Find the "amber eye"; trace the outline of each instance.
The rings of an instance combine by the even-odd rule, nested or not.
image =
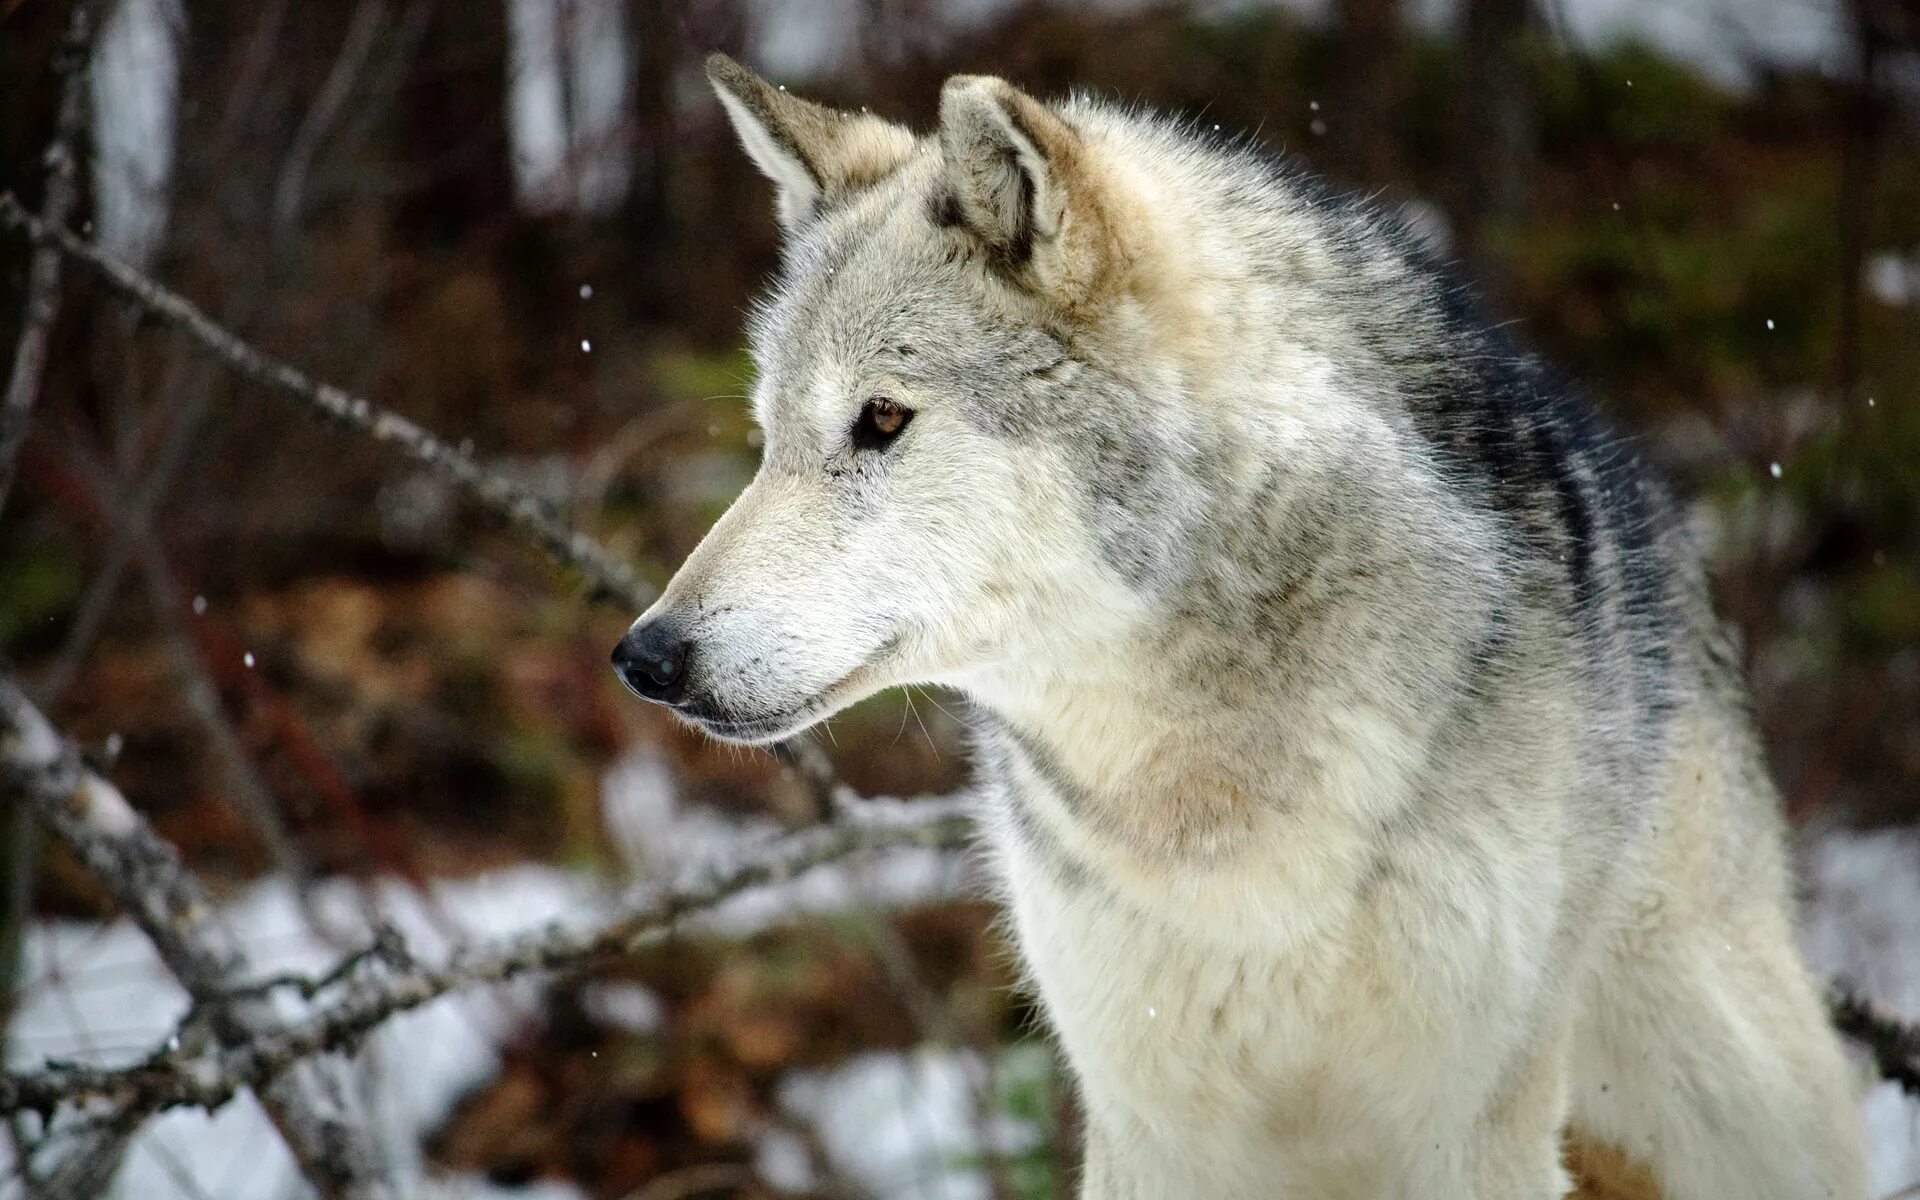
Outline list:
[[[886,397],[875,396],[866,402],[854,426],[852,439],[855,449],[880,449],[892,442],[905,428],[913,416],[913,411]]]

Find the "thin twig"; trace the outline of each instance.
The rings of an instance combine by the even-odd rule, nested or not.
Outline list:
[[[579,572],[596,591],[619,599],[636,613],[650,604],[654,592],[629,565],[600,543],[561,520],[546,501],[522,485],[483,467],[471,454],[444,443],[415,422],[332,385],[318,381],[286,362],[265,354],[215,321],[193,302],[61,227],[41,220],[25,210],[11,194],[0,194],[0,225],[44,248],[49,247],[92,268],[110,289],[138,303],[152,315],[185,331],[244,377],[302,403],[310,413],[386,443],[453,482],[479,504],[533,538],[556,561]]]
[[[387,22],[387,0],[360,0],[349,22],[342,45],[322,85],[297,130],[274,189],[271,227],[275,238],[287,238],[297,229],[308,177],[321,146],[330,133],[352,93],[369,54]]]
[[[266,997],[232,998],[226,994],[252,974],[246,955],[202,884],[185,869],[172,845],[161,839],[112,784],[95,773],[10,679],[0,678],[0,784],[26,802],[111,891],[122,909],[137,923],[226,1045],[245,1045],[279,1026],[276,1006]],[[259,1093],[264,1107],[282,1134],[307,1180],[328,1200],[389,1200],[393,1193],[342,1059],[316,1059],[297,1064]]]
[[[60,297],[61,255],[56,248],[42,245],[31,258],[22,329],[0,411],[0,508],[4,506],[11,484],[15,460],[25,437],[44,371]],[[54,132],[43,157],[47,172],[40,220],[50,227],[65,228],[78,198],[76,145],[80,139],[86,111],[86,64],[93,33],[93,10],[89,0],[75,2],[66,36],[54,67],[62,82]]]
[[[146,530],[195,444],[212,400],[211,370],[195,369],[177,404],[170,406],[173,421],[142,480],[125,490],[122,518],[108,531],[107,546],[99,567],[77,607],[60,650],[38,680],[35,695],[40,703],[51,706],[60,699],[78,676],[89,652],[113,614],[125,573],[135,556],[135,531]]]

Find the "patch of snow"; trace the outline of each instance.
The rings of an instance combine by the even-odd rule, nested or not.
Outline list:
[[[1694,66],[1729,87],[1750,85],[1758,67],[1777,66],[1839,71],[1845,51],[1843,12],[1837,0],[1563,0],[1545,7],[1554,29],[1589,52],[1625,41],[1639,41]],[[862,23],[865,7],[857,0],[819,0],[803,5],[774,0],[754,0],[749,8],[748,61],[774,79],[814,79],[847,69],[865,48]],[[930,44],[949,44],[1012,10],[1017,0],[949,0],[917,17],[912,36]],[[1334,0],[1202,0],[1193,7],[1203,17],[1228,17],[1251,9],[1282,8],[1309,22],[1325,24],[1333,18]],[[1459,19],[1459,0],[1411,0],[1408,19],[1421,28],[1439,33],[1453,28]],[[1062,6],[1106,15],[1147,8],[1148,0],[1079,0]],[[687,100],[699,98],[688,88]]]
[[[976,1052],[921,1049],[908,1053],[863,1054],[829,1070],[793,1072],[781,1083],[777,1099],[786,1113],[815,1127],[833,1166],[869,1194],[905,1200],[989,1200],[993,1192],[981,1159],[984,1153],[1008,1154],[1031,1146],[1036,1135],[1031,1128],[1002,1116],[987,1116],[984,1128],[976,1097],[987,1074],[985,1061]]]
[[[1861,832],[1833,830],[1809,840],[1803,870],[1813,893],[1803,913],[1803,947],[1817,973],[1846,980],[1870,999],[1909,1020],[1920,1020],[1920,834],[1907,830]],[[1863,1109],[1870,1151],[1871,1195],[1892,1195],[1920,1183],[1920,1108],[1891,1083],[1879,1083],[1868,1094]]]
[[[919,847],[901,847],[852,860],[827,864],[795,879],[737,895],[707,914],[687,920],[690,926],[741,937],[802,914],[835,913],[868,906],[898,907],[950,899],[976,892],[976,870],[960,855]],[[771,820],[733,818],[704,807],[681,804],[668,767],[651,751],[635,750],[616,762],[602,780],[602,821],[640,879],[670,878],[688,864],[723,860],[738,855],[740,847],[777,837],[781,828]]]
[[[189,1001],[138,929],[124,919],[105,924],[50,919],[32,926],[23,942],[20,999],[7,1045],[8,1068],[27,1071],[53,1057],[113,1066],[135,1062],[172,1034]],[[467,1198],[530,1194],[497,1190],[477,1179],[427,1179],[420,1151],[421,1135],[441,1122],[458,1098],[499,1071],[501,1038],[537,1014],[538,979],[526,979],[457,993],[392,1018],[368,1039],[361,1053],[374,1125],[414,1195]],[[530,864],[467,879],[437,882],[426,895],[397,880],[382,880],[365,893],[342,880],[318,887],[313,898],[324,928],[366,930],[369,916],[393,924],[422,961],[444,959],[454,940],[502,937],[555,923],[581,927],[605,916],[615,901],[595,880]],[[299,1193],[301,1186],[289,1154],[251,1094],[211,1114],[182,1109],[157,1116],[135,1138],[111,1195],[122,1200],[238,1200]],[[744,843],[778,835],[776,825],[682,805],[663,762],[639,751],[618,762],[602,786],[607,828],[642,878],[669,878],[690,864],[731,858]],[[949,898],[969,890],[972,873],[952,855],[910,847],[855,863],[832,864],[785,883],[746,894],[687,924],[733,934],[749,933],[803,914]],[[342,953],[315,933],[289,883],[269,879],[243,892],[224,912],[260,975],[324,970]],[[659,1027],[659,999],[637,984],[608,982],[588,987],[584,1001],[598,1019],[635,1032]],[[767,1169],[790,1178],[805,1167],[805,1149],[762,1147]],[[549,1200],[575,1200],[576,1189],[547,1187]],[[11,1149],[0,1139],[0,1178],[11,1168]]]
[[[802,1193],[814,1190],[819,1185],[805,1142],[798,1134],[783,1129],[769,1129],[756,1138],[754,1169],[761,1180],[779,1191],[791,1193]]]
[[[30,1069],[51,1056],[114,1066],[135,1061],[168,1037],[187,1007],[187,998],[138,929],[124,919],[104,926],[64,920],[37,923],[22,946],[22,997],[7,1046],[9,1069]],[[532,1013],[538,983],[523,981],[462,992],[395,1017],[369,1038],[362,1052],[377,1129],[420,1194],[472,1198],[509,1194],[472,1180],[426,1180],[419,1154],[420,1137],[444,1117],[458,1096],[498,1072],[500,1038]],[[147,1123],[130,1149],[112,1195],[129,1200],[246,1200],[261,1196],[298,1194],[299,1180],[289,1154],[250,1093],[210,1115],[193,1110],[173,1110]],[[420,958],[444,956],[450,941],[443,920],[465,937],[498,937],[590,910],[594,893],[579,880],[548,868],[527,866],[436,885],[427,897],[400,882],[384,881],[373,890],[372,908],[401,931]],[[314,934],[286,881],[270,880],[245,891],[225,912],[261,975],[321,970],[341,953]],[[358,894],[345,883],[329,883],[316,898],[329,926],[344,926],[362,916]],[[11,1169],[11,1149],[0,1142],[0,1173]],[[549,1191],[552,1200],[576,1200],[578,1190]]]
[[[1909,256],[1888,251],[1875,254],[1868,259],[1863,269],[1864,283],[1867,291],[1879,302],[1891,307],[1905,306],[1920,301],[1920,255]]]
[[[977,1200],[991,1193],[979,1161],[983,1152],[1012,1153],[1031,1145],[1038,1132],[999,1116],[981,1122],[976,1099],[986,1073],[978,1054],[924,1049],[907,1054],[872,1053],[827,1070],[794,1072],[777,1097],[786,1113],[816,1127],[833,1166],[873,1193],[910,1200]],[[8,1047],[8,1067],[28,1070],[50,1056],[110,1064],[131,1062],[169,1035],[187,1000],[131,923],[92,924],[56,919],[36,924],[23,944],[23,999]],[[498,1071],[500,1038],[532,1015],[538,983],[525,981],[454,995],[393,1019],[363,1051],[376,1121],[417,1195],[459,1200],[505,1197],[576,1200],[580,1193],[564,1184],[506,1191],[472,1178],[426,1178],[418,1141],[460,1095]],[[1878,1002],[1911,1018],[1920,1017],[1920,834],[1831,831],[1810,840],[1804,868],[1813,893],[1805,912],[1804,945],[1817,971],[1848,978]],[[257,1103],[247,1095],[212,1115],[182,1109],[153,1120],[134,1142],[112,1195],[123,1200],[238,1200],[300,1191],[293,1165]],[[427,897],[392,880],[373,889],[371,908],[399,928],[422,959],[445,955],[450,937],[498,937],[555,921],[582,922],[607,906],[603,890],[577,876],[529,865],[435,886]],[[704,923],[726,932],[747,932],[804,912],[953,896],[966,890],[972,877],[952,856],[906,849],[859,865],[841,864],[738,899]],[[603,793],[610,822],[642,871],[727,854],[743,839],[772,835],[770,825],[683,807],[655,761],[637,752],[609,773]],[[338,954],[312,933],[289,886],[272,880],[244,892],[227,912],[262,973],[317,970]],[[1915,1106],[1890,1085],[1880,1085],[1864,1101],[1875,1195],[1887,1195],[1920,1179],[1920,1126]],[[585,1004],[600,1019],[627,1029],[653,1029],[661,1018],[657,998],[639,985],[607,981],[588,988]],[[806,1147],[789,1133],[768,1132],[757,1145],[756,1168],[773,1185],[801,1191],[814,1182]],[[337,882],[321,888],[317,899],[329,926],[365,918],[359,893]]]
[[[582,992],[582,1004],[587,1015],[600,1024],[637,1034],[649,1033],[659,1030],[663,1025],[665,1014],[661,999],[650,989],[638,983],[594,981],[586,985]]]

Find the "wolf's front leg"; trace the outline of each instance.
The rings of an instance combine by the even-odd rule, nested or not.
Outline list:
[[[1561,1140],[1557,1130],[1487,1130],[1469,1143],[1380,1146],[1367,1156],[1309,1156],[1295,1161],[1253,1153],[1236,1159],[1231,1153],[1196,1153],[1194,1148],[1169,1145],[1153,1137],[1089,1123],[1079,1200],[1162,1200],[1173,1197],[1201,1200],[1563,1200],[1571,1185],[1561,1163]]]
[[[1202,1200],[1562,1200],[1572,1188],[1561,1157],[1568,1102],[1568,1038],[1562,1033],[1542,1033],[1532,1049],[1512,1059],[1497,1094],[1472,1098],[1440,1077],[1410,1067],[1397,1077],[1398,1094],[1391,1088],[1339,1116],[1323,1111],[1310,1137],[1300,1137],[1299,1114],[1242,1110],[1231,1115],[1180,1114],[1174,1102],[1158,1109],[1104,1103],[1097,1093],[1089,1095],[1081,1200],[1157,1200],[1174,1197]]]

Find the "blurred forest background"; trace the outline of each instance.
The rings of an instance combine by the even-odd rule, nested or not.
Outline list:
[[[1405,213],[1472,272],[1521,338],[1565,367],[1687,495],[1709,535],[1724,612],[1740,627],[1764,736],[1790,813],[1806,834],[1813,954],[1920,1017],[1920,857],[1902,829],[1920,817],[1920,2],[1905,0],[1355,0],[1194,3],[938,0],[109,0],[93,51],[77,228],[271,352],[434,428],[540,493],[662,582],[755,469],[741,314],[777,256],[770,191],[737,149],[698,67],[717,48],[812,96],[930,126],[941,80],[952,71],[998,72],[1041,94],[1085,87],[1258,138]],[[760,827],[814,820],[818,799],[770,756],[711,745],[622,693],[605,660],[627,621],[467,508],[440,478],[298,416],[70,266],[34,425],[0,521],[0,659],[213,885],[266,961],[326,962],[326,907],[352,896],[429,934],[510,930]],[[445,1001],[373,1046],[424,1191],[561,1198],[808,1195],[1033,1198],[1071,1194],[1073,1106],[984,899],[965,871],[931,854],[844,872],[807,923],[745,917],[584,975]],[[10,1067],[59,1056],[121,1061],[162,1037],[185,1003],[85,871],[8,811],[0,993]],[[295,1196],[300,1187],[257,1112],[238,1102],[215,1117],[175,1112],[117,1151],[122,1196]],[[888,695],[837,719],[823,747],[856,790],[903,795],[953,790],[967,777],[964,728],[946,697]],[[69,0],[0,0],[0,188],[39,206]],[[1911,1110],[1879,1098],[1877,1183],[1889,1194],[1920,1177]],[[26,244],[0,242],[0,344],[11,346],[25,292]],[[0,1196],[29,1194],[16,1156]]]

